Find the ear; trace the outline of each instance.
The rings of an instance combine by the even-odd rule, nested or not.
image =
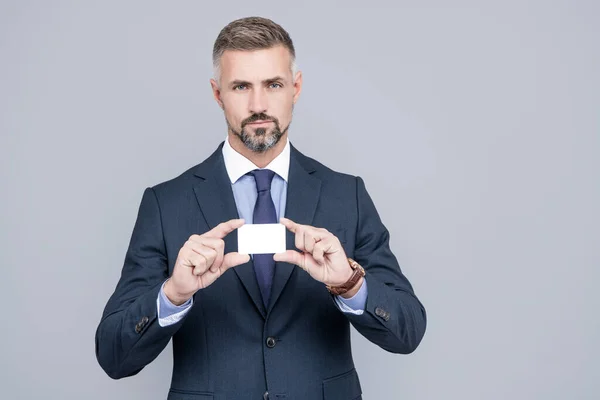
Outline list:
[[[214,97],[221,109],[225,108],[224,107],[223,102],[221,98],[221,94],[220,89],[218,84],[214,79],[210,79],[210,83],[212,88],[213,94]]]
[[[302,72],[298,71],[296,74],[294,81],[294,92],[293,103],[295,104],[298,100],[299,97],[302,90]]]

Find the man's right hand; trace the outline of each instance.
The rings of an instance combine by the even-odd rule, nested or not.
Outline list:
[[[249,255],[232,252],[224,255],[224,237],[244,224],[244,219],[234,219],[222,223],[202,235],[192,235],[180,250],[171,276],[164,285],[164,293],[173,304],[180,305],[184,303],[199,290],[207,287],[223,274],[229,268],[248,262],[251,259]]]

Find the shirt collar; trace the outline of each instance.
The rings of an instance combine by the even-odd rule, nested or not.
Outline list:
[[[240,178],[252,170],[260,168],[232,148],[227,137],[222,149],[225,165],[230,181],[233,184]],[[289,140],[286,136],[286,143],[282,152],[264,168],[273,171],[287,182],[290,162],[290,147]]]

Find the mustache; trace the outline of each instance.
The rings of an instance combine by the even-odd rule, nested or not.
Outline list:
[[[259,114],[254,114],[246,119],[243,120],[241,124],[242,127],[246,126],[246,125],[260,120],[263,121],[272,121],[276,123],[278,126],[278,119],[274,117],[272,117],[264,113],[257,113]]]

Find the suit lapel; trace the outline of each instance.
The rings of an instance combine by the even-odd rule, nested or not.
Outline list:
[[[286,207],[285,217],[298,223],[312,225],[313,220],[320,194],[321,186],[321,180],[311,175],[314,169],[303,155],[292,146],[290,156],[290,166],[288,179]],[[277,262],[267,314],[270,313],[294,270],[296,266],[289,263]],[[286,234],[286,245],[288,250],[297,250],[295,246],[295,235],[287,229]]]
[[[225,166],[222,154],[222,143],[215,152],[205,161],[197,167],[194,173],[199,178],[194,186],[194,191],[203,216],[211,230],[220,223],[233,219],[239,218],[233,192]],[[250,262],[231,268],[239,278],[262,316],[267,317],[253,267],[252,260]],[[225,246],[225,254],[237,251],[238,247],[237,240],[237,232],[233,232],[224,238]]]

